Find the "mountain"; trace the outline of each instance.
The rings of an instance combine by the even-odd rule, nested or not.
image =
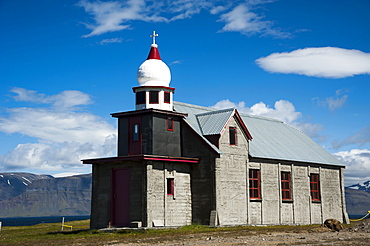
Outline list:
[[[13,197],[17,196],[23,193],[27,188],[27,187],[35,181],[41,179],[47,179],[54,178],[50,175],[40,175],[29,173],[0,173],[0,201],[6,200]]]
[[[348,188],[356,190],[360,190],[370,193],[370,180],[362,183],[360,183],[346,187]]]
[[[91,193],[91,183],[92,175],[90,174],[59,178],[55,178],[49,175],[38,175],[27,173],[0,173],[0,217],[25,217],[48,216],[90,215]]]
[[[38,175],[30,173],[0,173],[0,217],[25,217],[48,216],[90,215],[91,193],[91,187],[92,175],[90,174],[59,178],[55,178],[50,175]],[[352,215],[365,215],[370,209],[370,181],[349,186],[345,188],[347,212]]]
[[[363,183],[360,183],[346,187],[345,189],[346,205],[348,214],[357,215],[365,215],[369,210],[370,212],[370,180]]]

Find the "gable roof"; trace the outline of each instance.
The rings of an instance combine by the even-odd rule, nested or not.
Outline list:
[[[239,114],[242,121],[254,139],[250,143],[250,148],[249,153],[251,157],[282,160],[294,161],[343,166],[341,162],[302,132],[283,122],[278,120],[244,114]],[[225,124],[225,118],[229,119],[236,110],[234,109],[217,110],[217,109],[178,102],[174,102],[174,110],[183,113],[187,113],[189,117],[185,117],[185,122],[189,124],[194,130],[197,133],[204,138],[203,136],[215,134],[220,134]],[[219,149],[215,146],[207,141],[213,149]],[[222,152],[218,150],[220,154]]]

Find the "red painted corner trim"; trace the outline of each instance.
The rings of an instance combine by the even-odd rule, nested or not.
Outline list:
[[[245,125],[240,115],[236,109],[235,110],[235,115],[241,126],[241,127],[246,134],[250,141],[251,140],[254,138],[252,136]]]
[[[149,54],[147,60],[152,59],[154,59],[161,60],[158,49],[157,47],[151,47],[150,53]]]

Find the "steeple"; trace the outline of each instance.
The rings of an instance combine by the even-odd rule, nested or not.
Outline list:
[[[159,109],[168,110],[172,111],[173,109],[172,96],[175,89],[170,87],[169,86],[171,79],[171,73],[169,68],[161,59],[156,42],[156,37],[159,35],[154,31],[150,37],[153,39],[148,57],[139,67],[137,73],[137,79],[139,86],[133,88],[136,95],[136,110],[152,108]]]

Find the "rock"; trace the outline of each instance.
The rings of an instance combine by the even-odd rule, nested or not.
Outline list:
[[[340,221],[339,221],[335,219],[327,219],[326,221],[325,219],[324,225],[330,229],[332,230],[339,231],[344,229],[344,228]]]

